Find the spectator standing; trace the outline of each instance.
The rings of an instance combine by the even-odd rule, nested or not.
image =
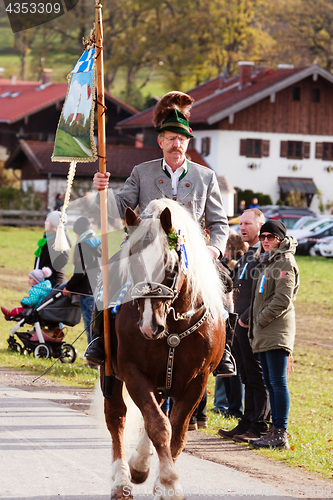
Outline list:
[[[255,196],[252,200],[252,201],[249,207],[251,209],[255,208],[259,208],[259,205],[258,200]]]
[[[245,200],[241,200],[239,203],[238,207],[237,212],[238,215],[242,215],[242,214],[246,208],[246,205]]]
[[[58,193],[55,198],[55,201],[54,210],[59,211],[60,211],[63,205],[62,195],[59,193]]]
[[[250,442],[254,448],[289,448],[287,429],[290,400],[287,377],[287,369],[288,359],[293,350],[296,328],[294,302],[299,286],[299,272],[294,256],[297,244],[297,240],[292,236],[286,236],[286,227],[281,221],[269,220],[260,228],[260,246],[257,253],[260,261],[259,273],[251,305],[249,338],[253,352],[259,356],[265,382],[269,392],[273,425],[268,435]]]
[[[228,417],[234,416],[240,419],[243,413],[244,399],[244,387],[238,369],[237,374],[227,378],[217,376],[215,381],[214,404],[214,411],[218,411]],[[248,249],[248,244],[243,241],[241,235],[237,234],[229,234],[226,246],[226,251],[223,260],[230,271],[233,269],[237,262]],[[235,354],[232,346],[231,345],[231,353],[235,358]]]
[[[94,232],[91,228],[91,224],[89,218],[82,216],[76,220],[73,226],[73,230],[77,237],[77,242],[74,251],[74,274],[67,283],[63,291],[63,295],[68,295],[71,291],[80,294],[80,303],[82,315],[87,336],[88,344],[91,342],[90,327],[93,310],[93,290],[95,290],[97,279],[101,270],[100,262],[101,254],[101,241],[99,237],[96,237]]]
[[[59,211],[53,211],[48,214],[45,221],[45,232],[42,238],[38,242],[38,247],[35,253],[35,269],[41,269],[44,267],[48,267],[52,270],[52,274],[50,280],[53,288],[56,284],[61,284],[66,281],[64,268],[68,261],[69,257],[69,251],[62,252],[54,250],[53,246],[55,241],[57,227],[58,227],[61,215]],[[65,234],[70,247],[71,247],[71,239],[66,229]]]
[[[268,393],[264,383],[263,376],[258,354],[254,354],[251,348],[248,336],[248,322],[250,309],[252,286],[258,260],[255,254],[259,246],[259,232],[266,219],[259,209],[247,209],[240,218],[240,228],[243,241],[249,243],[249,249],[240,259],[233,269],[231,277],[238,296],[235,301],[235,309],[239,316],[238,322],[236,326],[233,347],[237,364],[242,381],[245,387],[245,395],[244,414],[236,427],[230,430],[219,429],[218,433],[222,438],[233,439],[242,442],[248,442],[252,439],[258,438],[267,432],[270,415],[270,409]]]

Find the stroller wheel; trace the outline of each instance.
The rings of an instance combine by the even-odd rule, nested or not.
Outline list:
[[[24,354],[24,348],[18,342],[14,341],[9,341],[8,339],[8,350],[12,352],[16,352],[22,354]]]
[[[42,358],[49,359],[50,357],[50,352],[49,347],[45,344],[41,343],[37,345],[34,351],[34,357],[38,359]]]
[[[70,344],[63,344],[62,347],[62,352],[60,356],[60,361],[64,363],[74,363],[74,362],[76,359],[77,353],[75,348]]]

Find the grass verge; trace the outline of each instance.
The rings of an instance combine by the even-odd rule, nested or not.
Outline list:
[[[332,261],[324,258],[298,257],[297,261],[300,269],[301,287],[296,303],[297,332],[294,356],[294,372],[290,372],[289,383],[291,402],[289,425],[288,431],[290,435],[290,450],[259,450],[253,451],[273,460],[277,460],[293,467],[298,467],[321,475],[327,479],[333,479],[333,401],[332,388],[333,384],[332,353],[333,340],[331,327],[327,325],[327,311],[331,311],[333,303],[333,270]],[[42,228],[18,228],[0,227],[0,304],[14,307],[28,290],[27,285],[23,284],[34,263],[33,253],[37,247],[36,243],[42,235]],[[57,361],[46,376],[63,385],[83,387],[94,387],[99,373],[87,367],[82,357],[87,342],[85,332],[80,336],[83,330],[83,322],[73,328],[69,328],[65,338],[66,342],[73,342],[78,352],[78,357],[74,364],[63,364]],[[6,321],[1,314],[0,319],[0,366],[27,371],[40,377],[56,360],[37,360],[31,356],[23,356],[8,352],[6,340],[14,323]],[[233,428],[237,423],[237,419],[226,419],[209,411],[208,429],[202,431],[215,436],[219,428]],[[211,376],[209,380],[208,410],[213,408],[213,400],[215,379]],[[117,245],[110,249],[110,254],[118,250]]]

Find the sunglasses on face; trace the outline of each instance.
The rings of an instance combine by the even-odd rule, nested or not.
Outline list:
[[[266,240],[270,242],[272,241],[277,237],[272,234],[261,234],[259,237],[260,241],[265,241],[263,240],[268,239]]]

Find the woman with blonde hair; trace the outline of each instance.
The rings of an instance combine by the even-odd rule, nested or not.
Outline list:
[[[287,371],[288,359],[293,350],[296,329],[294,303],[299,286],[299,272],[294,256],[297,244],[297,240],[292,236],[286,236],[286,227],[281,221],[270,220],[261,226],[259,238],[260,244],[257,254],[259,259],[258,274],[251,304],[249,338],[253,352],[258,354],[262,368],[264,381],[269,393],[273,426],[267,435],[259,439],[250,441],[251,445],[256,448],[289,448],[287,429],[290,400],[287,377]]]

